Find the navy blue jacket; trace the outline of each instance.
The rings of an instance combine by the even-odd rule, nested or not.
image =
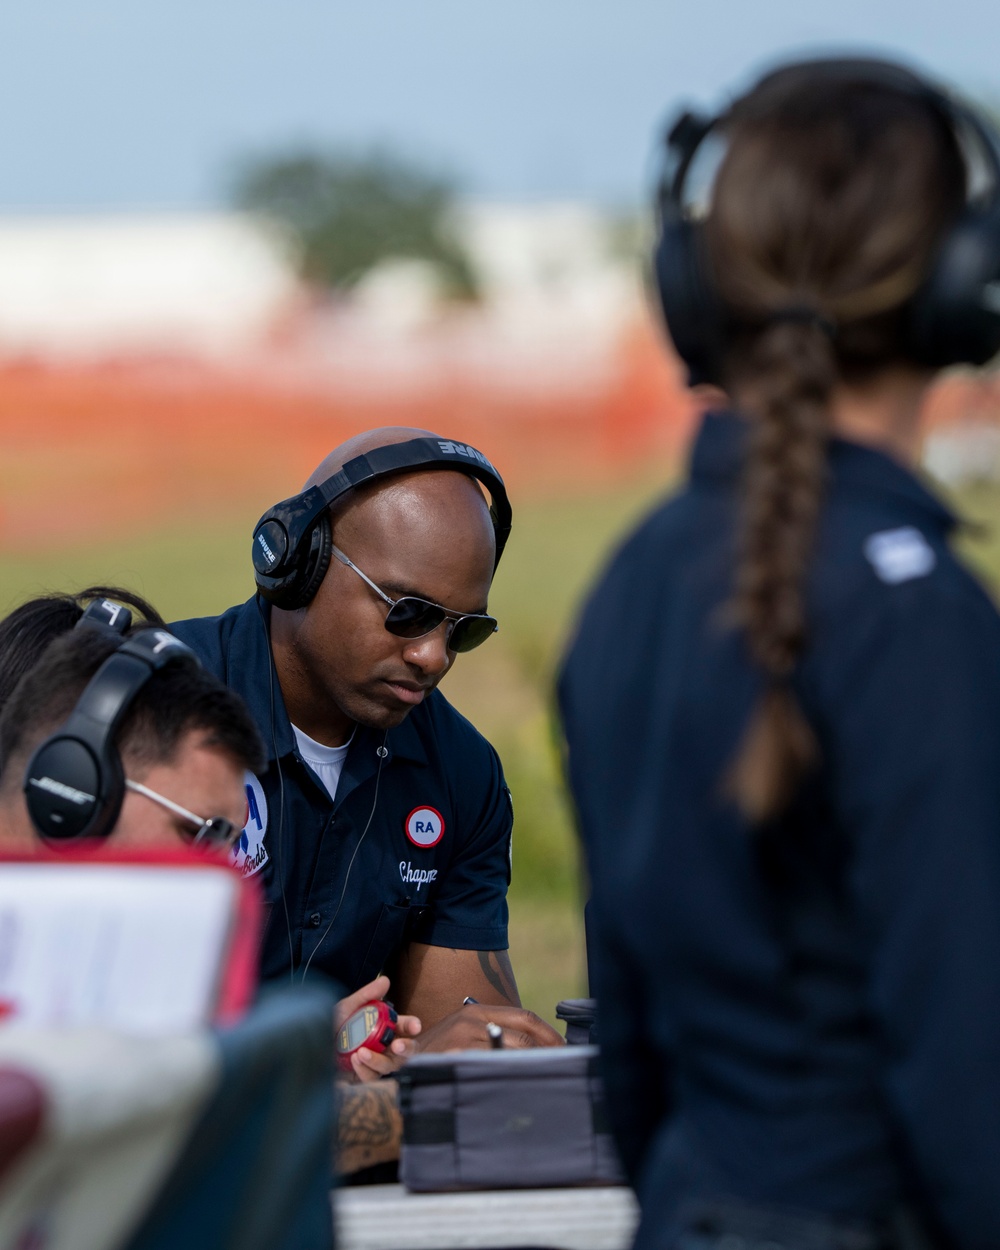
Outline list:
[[[178,622],[170,629],[196,651],[206,666],[247,701],[268,750],[268,767],[260,779],[247,774],[248,820],[234,855],[246,874],[260,872],[270,910],[261,954],[263,977],[288,976],[289,968],[322,972],[352,991],[372,978],[410,941],[459,949],[492,950],[507,949],[507,890],[510,868],[511,802],[498,757],[487,741],[436,691],[387,734],[358,725],[332,803],[323,785],[299,755],[273,667],[265,624],[270,609],[252,600],[219,616]]]
[[[828,490],[807,592],[810,639],[794,685],[822,749],[822,765],[784,819],[755,834],[722,796],[720,785],[762,685],[739,635],[718,611],[731,594],[744,422],[718,413],[702,424],[686,489],[651,515],[617,553],[586,606],[559,683],[571,779],[592,882],[590,923],[610,1107],[626,1162],[645,1206],[640,1245],[653,1245],[684,1198],[712,1195],[848,1218],[879,1219],[902,1200],[916,1201],[957,1246],[1000,1247],[1000,616],[948,547],[953,517],[910,473],[878,451],[836,440],[830,449]]]

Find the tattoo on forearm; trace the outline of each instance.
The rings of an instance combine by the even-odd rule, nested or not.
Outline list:
[[[519,997],[508,951],[478,951],[477,956],[482,972],[490,984],[505,1000],[513,1005],[519,1005]]]
[[[344,1084],[339,1087],[339,1111],[336,1135],[337,1170],[347,1173],[398,1157],[402,1128],[402,1123],[397,1101],[397,1088],[395,1080],[353,1085]]]

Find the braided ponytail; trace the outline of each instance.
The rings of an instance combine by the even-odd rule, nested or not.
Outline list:
[[[766,683],[724,779],[725,790],[748,820],[756,825],[780,814],[819,755],[818,743],[794,694],[792,679],[808,641],[806,582],[823,500],[833,392],[842,384],[864,384],[888,366],[904,360],[906,304],[921,282],[941,235],[965,202],[965,169],[954,134],[931,107],[890,85],[789,73],[770,77],[732,107],[725,127],[729,146],[718,172],[705,228],[707,257],[731,325],[724,363],[726,388],[750,421],[738,558],[730,610]]]
[[[744,482],[742,541],[732,608],[736,622],[744,631],[751,656],[769,682],[753,713],[728,779],[729,790],[746,816],[756,824],[777,813],[787,804],[802,774],[819,758],[815,738],[794,697],[789,683],[807,638],[804,585],[823,494],[828,433],[828,404],[837,375],[831,339],[818,320],[776,320],[759,335],[745,368],[749,376],[744,399],[755,413]]]

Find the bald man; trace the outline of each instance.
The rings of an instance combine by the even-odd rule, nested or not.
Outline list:
[[[366,432],[335,449],[311,475],[306,488],[330,482],[346,464],[353,481],[358,458],[376,448],[397,447],[399,464],[325,505],[298,544],[306,572],[291,595],[281,578],[262,575],[261,568],[282,570],[282,543],[314,492],[278,506],[282,526],[259,524],[254,539],[259,595],[219,617],[181,622],[171,629],[250,704],[270,755],[266,771],[247,778],[249,818],[235,856],[246,873],[261,873],[271,908],[263,949],[263,974],[276,979],[322,972],[352,990],[388,972],[396,1007],[423,1020],[422,1046],[487,1045],[486,1021],[502,1025],[508,1045],[554,1044],[559,1036],[521,1007],[507,951],[506,893],[510,873],[511,801],[496,752],[436,689],[459,653],[486,640],[496,627],[487,611],[498,540],[485,495],[468,466],[489,463],[478,452],[421,430],[391,428]],[[430,464],[414,467],[417,449],[449,449]],[[389,1057],[366,1055],[373,1073],[391,1070]]]

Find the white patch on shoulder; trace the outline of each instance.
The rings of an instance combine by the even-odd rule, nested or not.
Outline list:
[[[877,576],[885,583],[893,585],[928,575],[936,565],[936,554],[921,532],[912,525],[878,532],[866,538],[863,547],[864,554],[872,565]]]

